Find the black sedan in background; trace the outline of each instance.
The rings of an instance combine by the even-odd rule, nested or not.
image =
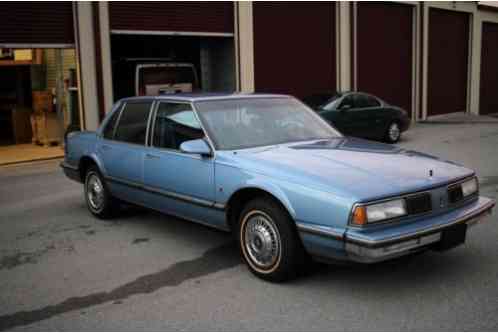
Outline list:
[[[319,113],[322,117],[345,135],[385,141],[391,143],[395,143],[399,141],[402,132],[406,131],[410,125],[410,120],[407,112],[401,108],[387,104],[379,98],[372,95],[360,92],[344,92],[342,93],[313,95],[303,99],[303,102]]]

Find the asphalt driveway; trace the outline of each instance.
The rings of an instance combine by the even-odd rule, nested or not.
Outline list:
[[[227,234],[177,219],[133,208],[126,209],[119,218],[104,222],[94,218],[86,211],[81,186],[65,178],[54,161],[21,166],[0,167],[0,330],[237,330],[498,330],[498,221],[496,212],[486,223],[473,228],[465,245],[445,253],[432,252],[371,266],[335,266],[315,265],[298,280],[284,284],[271,284],[253,277],[239,259],[236,247]],[[419,124],[407,133],[400,145],[460,162],[477,170],[481,180],[481,194],[496,198],[498,190],[498,123],[473,123]]]

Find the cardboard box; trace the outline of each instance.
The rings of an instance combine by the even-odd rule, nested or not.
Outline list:
[[[33,57],[33,53],[31,49],[16,49],[18,50],[14,50],[14,60],[17,61],[32,61]]]
[[[51,112],[53,111],[52,94],[48,91],[33,91],[32,94],[32,107],[35,113]]]
[[[52,143],[56,143],[61,144],[63,137],[63,132],[61,126],[58,121],[56,113],[44,113],[40,114],[35,114],[31,115],[31,121],[33,136],[32,142],[35,143],[42,144],[46,146],[50,145]]]

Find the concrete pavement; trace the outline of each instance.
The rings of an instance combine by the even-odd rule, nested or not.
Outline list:
[[[368,266],[335,266],[315,265],[298,280],[284,284],[271,284],[253,277],[241,262],[236,248],[228,234],[170,217],[129,207],[119,217],[108,222],[95,219],[86,210],[81,186],[65,178],[54,161],[29,165],[0,168],[0,329],[17,330],[342,330],[497,330],[498,326],[498,222],[496,211],[489,221],[472,229],[465,245],[444,253],[431,252],[385,263]],[[482,181],[481,194],[496,198],[498,191],[498,123],[480,123],[432,124],[418,124],[407,133],[400,145],[454,160],[476,169]]]

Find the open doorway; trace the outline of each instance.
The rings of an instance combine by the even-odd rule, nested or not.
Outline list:
[[[233,92],[235,88],[235,53],[233,37],[152,35],[140,34],[112,34],[111,39],[111,48],[112,52],[114,96],[115,100],[126,97],[144,95],[172,94],[182,92]]]
[[[74,49],[20,49],[0,48],[0,165],[36,160],[62,157],[64,152],[63,147],[64,134],[68,126],[79,126],[79,114],[77,97],[76,56]]]

